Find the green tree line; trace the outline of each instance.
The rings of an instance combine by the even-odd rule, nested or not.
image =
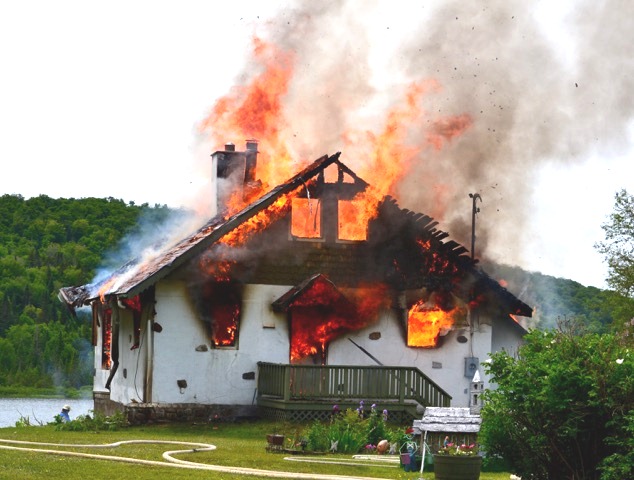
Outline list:
[[[137,205],[112,198],[54,199],[43,195],[27,199],[19,195],[2,195],[0,199],[0,386],[49,387],[53,386],[78,387],[92,383],[92,355],[90,324],[88,312],[80,312],[77,317],[71,315],[57,297],[59,289],[64,286],[79,285],[91,282],[109,252],[115,251],[125,236],[134,234],[143,218],[150,217],[159,220],[166,217],[170,211],[164,206]]]

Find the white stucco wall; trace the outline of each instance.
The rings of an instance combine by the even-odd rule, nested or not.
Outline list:
[[[152,387],[154,403],[189,403],[250,405],[255,402],[256,380],[242,378],[245,373],[257,374],[257,362],[289,363],[289,333],[286,315],[273,313],[271,303],[289,290],[291,286],[245,285],[237,348],[214,349],[202,322],[195,313],[183,282],[162,280],[156,287],[155,321],[163,330],[147,335],[145,323],[141,325],[141,348],[132,351],[132,316],[128,310],[121,314],[120,335],[120,366],[112,382],[111,399],[126,404],[132,401],[142,402],[147,342],[153,337],[154,363]],[[375,323],[331,342],[327,354],[328,364],[376,365],[375,361],[351,342],[349,338],[365,349],[385,365],[412,366],[422,371],[452,396],[452,406],[468,407],[471,377],[465,377],[465,357],[477,357],[481,363],[488,358],[490,352],[503,348],[514,349],[518,339],[518,332],[500,321],[493,322],[494,327],[481,323],[475,326],[472,337],[466,332],[468,343],[458,343],[457,332],[451,332],[444,337],[440,348],[407,348],[403,329],[393,310],[384,310]],[[100,345],[95,358],[97,367],[96,388],[105,384],[109,371],[100,369]],[[486,388],[488,383],[482,367],[478,367]],[[179,389],[177,380],[186,380],[187,388]],[[375,340],[370,339],[371,332],[381,336]],[[206,351],[196,351],[200,346],[206,346]]]
[[[256,379],[243,379],[243,374],[252,372],[257,374],[257,361],[287,363],[289,347],[288,328],[285,318],[273,314],[269,305],[289,288],[276,286],[245,286],[243,307],[241,315],[237,348],[210,348],[210,340],[202,322],[194,311],[183,284],[176,282],[161,282],[156,289],[156,320],[163,328],[162,333],[154,333],[154,352],[153,401],[160,403],[236,404],[249,405],[254,402],[256,391]],[[177,385],[177,380],[185,380],[188,388],[180,390]],[[207,351],[195,351],[201,345],[207,345]]]
[[[518,346],[523,342],[518,342],[518,327],[511,322],[513,321],[507,321],[497,323],[492,338],[492,351],[496,352],[498,351],[505,350],[509,355],[514,356],[517,352]]]
[[[406,346],[405,334],[397,319],[392,311],[384,311],[377,323],[338,339],[331,343],[328,352],[328,364],[377,365],[367,354],[350,342],[349,338],[362,347],[383,364],[388,365],[416,367],[452,396],[452,406],[461,407],[468,407],[471,377],[465,377],[465,357],[478,357],[480,362],[488,358],[491,345],[491,326],[481,325],[475,328],[473,337],[466,343],[460,343],[456,340],[458,332],[451,332],[442,339],[442,345],[438,348],[410,348]],[[374,332],[380,333],[380,338],[372,341],[369,336]],[[480,374],[484,377],[482,369],[480,366]]]
[[[132,401],[143,402],[147,354],[147,338],[146,325],[141,324],[140,347],[133,350],[130,350],[134,344],[134,331],[132,311],[119,308],[119,366],[115,373],[111,383],[110,396],[111,400],[126,404]],[[107,391],[105,386],[112,370],[101,368],[102,356],[102,339],[100,334],[98,344],[95,348],[95,378],[94,391]]]

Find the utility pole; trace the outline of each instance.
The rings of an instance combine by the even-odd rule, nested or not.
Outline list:
[[[479,199],[481,203],[482,201],[480,194],[476,193],[475,194],[469,193],[469,197],[472,198],[473,203],[472,212],[472,225],[471,248],[471,258],[474,259],[475,257],[475,233],[476,213],[480,212],[480,209],[476,205],[476,200]]]

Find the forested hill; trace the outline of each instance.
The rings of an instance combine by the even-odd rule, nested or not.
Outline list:
[[[482,262],[482,268],[493,278],[497,280],[510,291],[534,309],[533,318],[527,321],[528,328],[548,329],[554,328],[560,320],[579,320],[589,331],[604,333],[615,327],[622,325],[634,317],[634,300],[625,298],[613,292],[590,286],[586,287],[575,281],[542,274],[538,272],[528,272],[518,267]]]
[[[90,344],[90,324],[86,318],[73,318],[57,297],[59,287],[85,284],[92,280],[106,252],[116,249],[119,241],[126,235],[133,233],[142,217],[155,217],[158,221],[171,213],[166,206],[136,205],[112,198],[58,199],[42,196],[26,199],[17,195],[2,195],[0,199],[0,385],[18,385],[44,387],[59,385],[75,387],[92,383],[92,348]]]
[[[60,287],[91,282],[107,253],[117,249],[120,241],[126,236],[135,234],[146,221],[159,222],[176,213],[165,206],[136,205],[112,198],[58,199],[42,196],[27,199],[14,195],[0,196],[0,385],[53,386],[80,386],[92,383],[92,348],[90,344],[90,322],[88,317],[73,318],[56,296]],[[515,268],[489,265],[485,270],[494,278],[507,280],[509,290],[536,309],[537,327],[552,327],[558,316],[579,317],[598,330],[607,329],[613,318],[623,319],[629,306],[629,319],[634,315],[631,304],[618,303],[610,293],[563,279],[557,279]]]

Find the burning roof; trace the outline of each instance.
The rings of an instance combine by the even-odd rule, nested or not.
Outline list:
[[[228,218],[219,215],[211,219],[197,231],[181,240],[172,246],[169,246],[155,256],[144,261],[140,259],[133,260],[114,272],[106,279],[96,284],[89,284],[78,287],[65,287],[60,290],[61,299],[68,304],[76,307],[87,304],[101,296],[116,295],[131,297],[158,281],[177,267],[183,264],[226,235],[236,231],[239,227],[275,202],[278,198],[304,184],[306,180],[329,165],[335,162],[348,170],[339,160],[340,152],[329,157],[325,156],[318,159],[291,179],[268,192],[238,212]]]
[[[376,212],[370,218],[359,212],[358,217],[346,220],[367,226],[367,237],[361,242],[337,242],[343,253],[339,257],[342,262],[354,262],[358,282],[381,283],[402,291],[410,289],[451,292],[468,301],[475,301],[474,292],[481,298],[493,299],[497,307],[509,314],[531,317],[532,310],[479,268],[476,261],[466,254],[468,249],[451,240],[445,240],[449,234],[436,228],[437,224],[431,217],[399,208],[395,200],[389,196],[376,201]],[[235,213],[216,216],[192,234],[148,257],[131,261],[100,282],[76,287],[63,287],[59,293],[60,300],[73,308],[88,304],[101,297],[115,296],[123,298],[130,298],[142,292],[176,269],[196,258],[207,256],[209,262],[218,264],[225,260],[218,255],[208,255],[209,250],[223,245],[230,249],[250,242],[254,232],[262,232],[289,213],[293,199],[305,197],[311,209],[313,197],[321,195],[327,198],[325,171],[333,165],[338,173],[336,187],[349,200],[371,187],[340,161],[340,153],[319,158],[287,181],[265,193]],[[304,277],[289,276],[279,283],[299,286],[288,294],[288,298],[280,299],[280,310],[309,284],[300,285],[303,279],[325,281],[316,274],[325,274],[328,278],[354,286],[348,274],[353,269],[338,265],[328,267],[323,261],[300,259],[293,271]],[[294,242],[306,250],[311,242]],[[313,272],[298,272],[300,264]],[[321,243],[319,248],[310,247],[313,251],[327,249]],[[343,220],[339,218],[339,230]]]

